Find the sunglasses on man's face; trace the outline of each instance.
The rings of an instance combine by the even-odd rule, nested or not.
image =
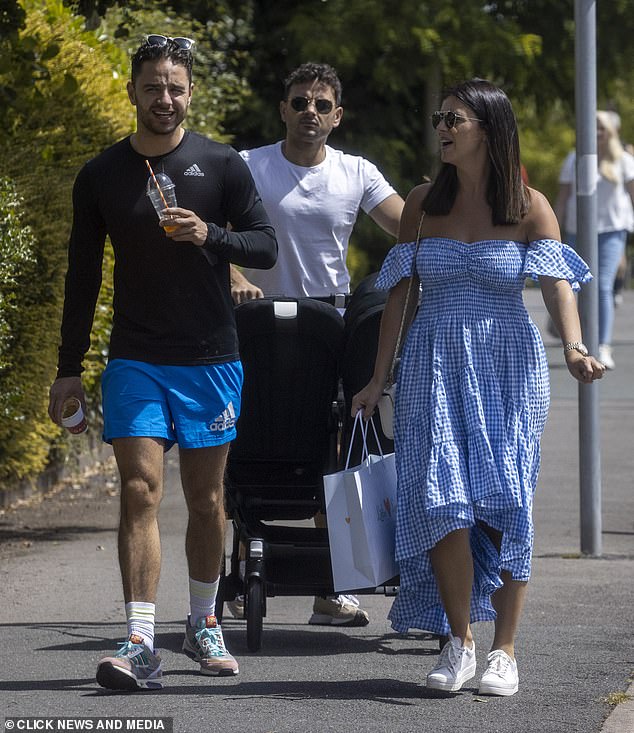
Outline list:
[[[306,111],[311,103],[314,104],[317,113],[324,115],[330,113],[334,107],[333,102],[327,99],[319,98],[321,99],[311,99],[301,96],[297,96],[290,99],[290,104],[293,110],[300,112]]]
[[[431,124],[435,130],[443,119],[447,128],[448,129],[452,129],[457,123],[468,120],[482,122],[479,118],[473,118],[464,116],[451,111],[434,111],[431,116]]]
[[[191,39],[183,37],[169,37],[157,34],[152,34],[147,36],[147,42],[149,45],[162,47],[167,45],[170,41],[179,48],[185,50],[191,50],[194,45],[195,41]]]

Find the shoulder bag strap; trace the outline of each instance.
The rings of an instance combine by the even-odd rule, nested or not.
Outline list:
[[[400,324],[394,352],[387,380],[387,386],[391,386],[395,382],[394,374],[398,360],[402,341],[406,317],[416,274],[416,264],[418,251],[420,246],[422,225],[425,215],[425,211],[423,210],[420,217],[417,234],[416,245],[413,258],[412,269]]]

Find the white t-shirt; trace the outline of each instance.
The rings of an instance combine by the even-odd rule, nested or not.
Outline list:
[[[605,179],[597,169],[597,229],[598,233],[623,230],[634,231],[634,213],[631,198],[624,184],[634,180],[634,157],[625,151],[617,168],[620,173],[618,184]],[[565,184],[571,184],[571,194],[567,201],[564,227],[566,232],[576,234],[576,152],[571,152],[564,161],[559,178],[559,182]]]
[[[326,145],[326,159],[317,166],[305,167],[292,164],[283,155],[280,143],[240,152],[250,169],[268,215],[275,229],[279,248],[276,266],[269,270],[243,269],[245,277],[260,288],[266,296],[319,297],[339,293],[348,293],[350,280],[346,264],[348,242],[360,208],[367,213],[396,192],[373,164],[361,157],[349,155]]]

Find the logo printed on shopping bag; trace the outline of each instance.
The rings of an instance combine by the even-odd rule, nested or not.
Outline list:
[[[395,506],[391,500],[389,496],[382,500],[384,501],[382,505],[378,504],[375,505],[376,509],[376,517],[378,522],[388,522],[392,520],[393,510]]]

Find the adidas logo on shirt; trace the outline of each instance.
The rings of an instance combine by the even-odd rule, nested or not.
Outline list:
[[[184,176],[195,176],[204,177],[204,173],[197,164],[194,164],[188,168],[184,172]]]
[[[214,432],[227,430],[234,427],[236,422],[236,417],[234,408],[232,402],[229,402],[227,406],[220,415],[211,422],[209,429]]]

